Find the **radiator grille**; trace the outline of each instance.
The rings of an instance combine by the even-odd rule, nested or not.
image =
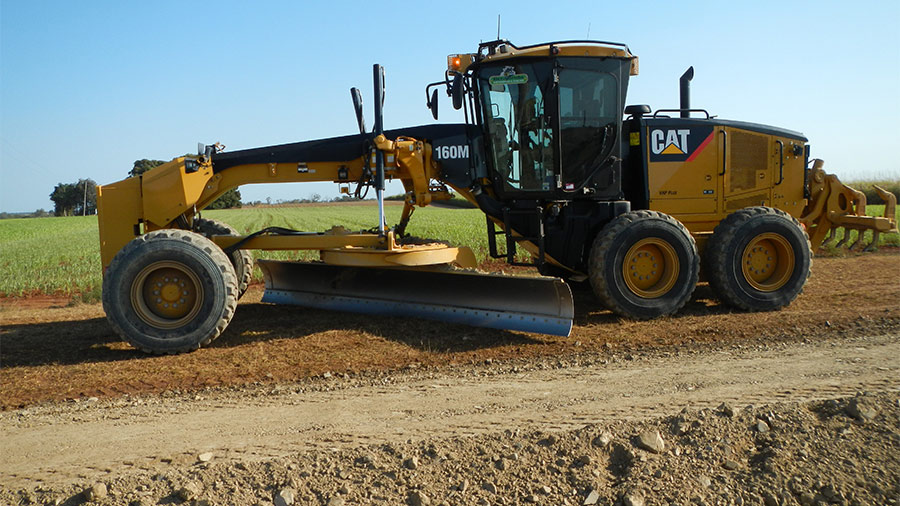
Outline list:
[[[756,186],[758,181],[756,175],[758,171],[765,171],[767,167],[768,155],[767,137],[739,131],[734,131],[730,139],[730,158],[731,162],[728,168],[730,172],[730,191],[753,190]]]

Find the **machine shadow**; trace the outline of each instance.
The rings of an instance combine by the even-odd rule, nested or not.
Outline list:
[[[575,309],[574,321],[575,325],[615,324],[621,321],[621,317],[602,307],[588,285],[571,284]],[[711,288],[707,283],[699,283],[696,288],[691,298],[680,311],[666,318],[679,318],[699,316],[724,315],[732,313],[736,310],[719,302]]]
[[[511,346],[542,343],[542,341],[520,333],[434,321],[411,317],[390,317],[321,310],[297,306],[256,303],[241,305],[225,334],[211,345],[212,349],[236,347],[262,340],[287,339],[302,339],[313,334],[337,331],[346,333],[369,334],[406,345],[421,351],[444,353],[455,353],[502,346]]]
[[[456,353],[500,346],[540,344],[540,340],[529,336],[506,331],[457,325],[412,318],[395,318],[258,303],[240,305],[231,323],[224,333],[207,348],[214,349],[236,348],[256,342],[282,339],[301,340],[315,334],[333,332],[367,334],[404,344],[422,351],[445,353]],[[29,366],[85,364],[142,359],[151,359],[157,356],[142,352],[121,341],[103,317],[77,321],[62,321],[6,325],[0,329],[0,368]]]

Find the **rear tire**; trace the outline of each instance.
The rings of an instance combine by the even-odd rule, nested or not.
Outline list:
[[[232,319],[237,303],[237,282],[231,262],[221,249],[210,240],[194,232],[172,229],[149,232],[132,240],[114,257],[104,276],[102,296],[103,308],[112,327],[122,338],[137,348],[150,353],[179,353],[194,350],[209,343],[220,335]]]
[[[710,285],[721,300],[730,306],[747,311],[771,311],[787,306],[802,292],[810,273],[812,252],[808,237],[796,219],[781,210],[767,207],[752,207],[736,211],[720,222],[709,241],[704,256],[704,266]]]
[[[238,286],[238,300],[242,297],[248,288],[251,281],[254,264],[254,259],[251,252],[247,250],[235,250],[229,256],[236,275]],[[235,236],[240,235],[237,230],[225,223],[217,220],[202,218],[194,219],[193,230],[210,239],[213,235],[226,235]]]
[[[589,259],[590,282],[596,296],[607,308],[620,315],[639,320],[645,320],[675,313],[685,305],[693,292],[698,280],[699,262],[695,241],[683,225],[676,219],[663,213],[652,211],[634,211],[619,216],[606,225],[594,240]]]

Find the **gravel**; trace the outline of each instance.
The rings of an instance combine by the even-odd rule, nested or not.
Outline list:
[[[27,490],[0,490],[1,504],[103,504],[146,505],[175,503],[198,504],[237,504],[289,506],[294,504],[336,506],[355,504],[460,505],[476,504],[615,505],[807,505],[831,504],[858,505],[896,504],[900,496],[900,407],[895,391],[803,403],[773,404],[736,410],[730,415],[721,409],[687,409],[679,415],[637,422],[618,420],[571,430],[550,432],[517,428],[484,435],[303,452],[290,457],[253,462],[174,463],[164,472],[133,472],[120,474],[104,482],[59,488],[39,487]],[[762,421],[768,430],[758,430]]]

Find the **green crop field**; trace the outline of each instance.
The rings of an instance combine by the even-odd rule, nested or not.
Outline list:
[[[61,217],[0,220],[0,296],[20,296],[38,293],[80,295],[87,300],[98,300],[102,281],[97,220],[95,216],[81,217]],[[243,234],[255,232],[269,226],[278,226],[297,230],[320,232],[337,225],[356,231],[374,228],[377,222],[377,209],[373,203],[358,205],[335,205],[259,208],[207,211],[202,213],[204,217],[226,222]],[[427,207],[416,210],[407,230],[409,234],[419,237],[447,241],[454,245],[470,247],[481,260],[487,257],[487,244],[484,215],[477,209]],[[310,259],[318,257],[316,252],[254,251],[256,258],[290,259]],[[399,221],[402,205],[388,205],[385,210],[387,223],[393,224]],[[259,269],[254,275],[261,281]]]
[[[88,301],[98,300],[101,286],[101,270],[96,216],[82,217],[61,217],[0,220],[0,296],[20,296],[38,293],[76,295]],[[373,228],[377,221],[377,211],[373,203],[357,205],[333,205],[236,209],[203,212],[203,216],[227,222],[244,235],[269,226],[277,226],[306,231],[324,231],[337,224],[355,231]],[[477,209],[427,207],[416,210],[407,231],[417,237],[447,241],[451,244],[471,248],[480,262],[488,257],[484,215]],[[253,252],[259,258],[290,259],[309,259],[317,257],[315,252]],[[389,204],[386,208],[386,219],[390,225],[399,221],[402,206]],[[898,234],[882,235],[879,245],[900,246]],[[867,209],[872,216],[882,213],[884,206],[869,205]],[[851,241],[857,233],[851,232]],[[258,268],[255,276],[260,279]]]

